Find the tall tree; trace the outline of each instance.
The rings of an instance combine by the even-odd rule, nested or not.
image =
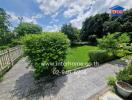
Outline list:
[[[103,31],[103,24],[104,22],[109,20],[109,14],[105,13],[101,13],[103,14],[97,14],[94,16],[92,16],[86,19],[83,24],[81,31],[81,36],[82,40],[87,41],[88,41],[89,36],[94,34],[95,35],[98,37],[102,37],[104,32]]]
[[[10,42],[11,42],[11,39],[12,35],[13,34],[9,33],[9,29],[10,23],[8,19],[9,19],[9,15],[6,13],[4,9],[0,8],[0,45],[5,45]]]
[[[121,23],[122,30],[120,31],[125,32],[132,32],[132,9],[128,9],[130,10],[125,11],[123,16],[117,18],[117,21]]]
[[[76,28],[74,27],[70,24],[66,24],[62,26],[61,31],[62,32],[68,36],[68,38],[72,41],[70,42],[77,41],[79,40],[79,35],[80,31]]]
[[[122,32],[132,32],[132,22],[126,21],[128,22],[125,22],[122,26]]]
[[[0,8],[0,34],[4,33],[3,34],[6,32],[10,31],[9,30],[9,26],[10,24],[8,18],[9,20],[9,14],[8,16],[4,9]]]
[[[120,22],[114,21],[106,21],[105,23],[104,21],[103,28],[104,33],[108,33],[119,32],[121,31],[121,26]]]
[[[31,23],[23,22],[19,24],[14,30],[17,34],[18,32],[18,36],[22,36],[26,34],[34,34],[41,33],[42,32],[42,28],[38,25]]]

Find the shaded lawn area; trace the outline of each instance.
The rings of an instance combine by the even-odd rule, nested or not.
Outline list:
[[[79,47],[75,47],[69,48],[67,57],[66,58],[65,65],[65,69],[68,70],[69,70],[81,67],[86,67],[86,64],[90,63],[89,62],[89,60],[88,53],[93,50],[99,50],[99,48],[95,46],[77,46]],[[82,64],[84,65],[81,65]]]

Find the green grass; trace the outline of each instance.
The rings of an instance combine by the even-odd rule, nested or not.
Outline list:
[[[69,48],[67,57],[66,58],[65,65],[65,69],[68,70],[75,69],[81,67],[85,67],[87,63],[88,65],[89,61],[88,52],[92,50],[97,50],[100,48],[93,46],[78,46],[80,47],[75,47]]]
[[[1,74],[0,77],[0,83],[3,79],[3,76]]]

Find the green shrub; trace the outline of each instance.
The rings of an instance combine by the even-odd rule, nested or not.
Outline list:
[[[22,43],[21,39],[16,39],[12,40],[12,41],[9,45],[9,47],[13,47],[18,45],[22,45]]]
[[[89,52],[89,54],[90,62],[94,62],[103,63],[114,59],[114,57],[109,55],[107,52],[108,51],[102,50],[96,50],[98,51],[93,51]]]
[[[0,83],[3,79],[3,77],[0,73]]]
[[[109,35],[102,37],[104,38],[98,39],[98,46],[102,49],[109,51],[108,52],[113,54],[114,56],[119,57],[125,56],[128,52],[127,49],[126,51],[124,47],[126,46],[126,43],[129,43],[130,39],[128,35],[126,33],[122,33],[120,36],[118,33],[113,33],[115,34],[107,34]]]
[[[12,42],[13,39],[15,39],[15,34],[10,32],[6,32],[1,34],[0,32],[0,46],[5,46]]]
[[[132,85],[132,63],[130,63],[130,65],[121,70],[117,73],[116,72],[116,77],[112,76],[109,76],[107,79],[107,84],[110,86],[115,86],[115,82],[118,81],[123,81],[127,82]]]
[[[15,27],[14,31],[19,34],[17,34],[18,38],[19,36],[23,36],[27,34],[37,34],[42,32],[42,27],[39,26],[39,25],[31,23],[25,22],[20,23],[17,27]]]
[[[129,32],[127,33],[130,38],[130,43],[132,43],[132,32]]]
[[[9,48],[8,46],[0,46],[0,50],[3,50]]]
[[[132,53],[132,46],[126,46],[125,49]]]
[[[67,52],[67,48],[68,48],[70,42],[69,41],[67,37],[67,36],[62,33],[41,33],[43,34],[32,35],[28,35],[23,38],[23,39],[25,46],[25,53],[28,57],[31,62],[32,65],[35,69],[35,77],[40,77],[46,74],[47,75],[51,75],[53,70],[53,68],[57,68],[58,70],[62,70],[63,68],[63,64],[57,65],[55,64],[63,63],[66,57]]]
[[[115,86],[116,78],[117,77],[109,76],[107,79],[107,84],[110,86]]]
[[[120,80],[128,82],[128,83],[132,84],[132,65],[128,65],[130,66],[124,68],[124,69],[119,71],[119,74],[118,72],[116,76],[118,81],[119,80]]]

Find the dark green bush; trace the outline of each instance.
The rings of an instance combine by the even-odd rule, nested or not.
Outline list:
[[[69,41],[67,37],[67,36],[62,33],[41,33],[43,34],[32,35],[28,35],[23,38],[23,39],[25,46],[25,54],[29,57],[29,61],[30,59],[32,65],[35,69],[35,77],[40,77],[44,75],[52,75],[53,68],[57,68],[58,70],[62,70],[64,66],[62,66],[64,65],[59,63],[63,63],[66,57],[67,49],[69,45],[70,42]],[[58,65],[59,64],[61,65]]]
[[[98,51],[93,51],[89,52],[89,54],[90,62],[94,62],[103,63],[114,59],[114,57],[109,55],[107,52],[108,51],[102,50],[96,50]]]

